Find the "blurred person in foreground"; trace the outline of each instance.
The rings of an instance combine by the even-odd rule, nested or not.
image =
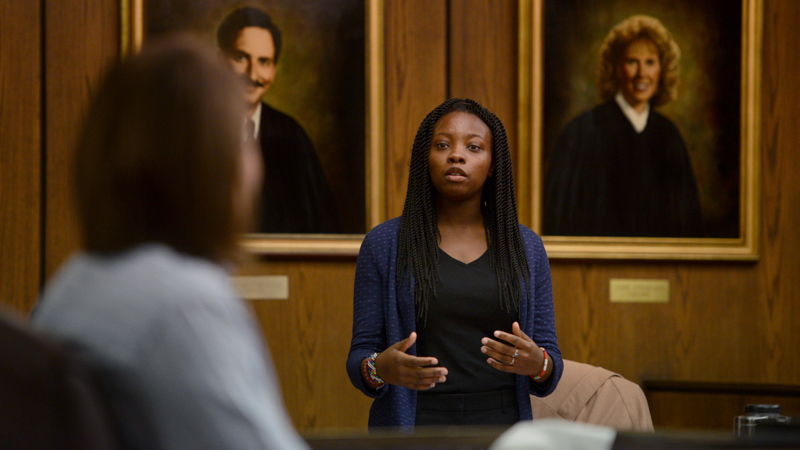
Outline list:
[[[88,114],[77,151],[76,186],[85,250],[73,255],[46,288],[31,321],[37,329],[76,350],[96,375],[126,448],[149,449],[306,449],[287,418],[268,353],[258,327],[245,303],[235,294],[227,272],[237,258],[236,234],[250,230],[261,182],[263,165],[257,147],[241,140],[242,101],[229,95],[239,82],[211,51],[187,36],[173,36],[154,43],[115,68],[105,80]]]

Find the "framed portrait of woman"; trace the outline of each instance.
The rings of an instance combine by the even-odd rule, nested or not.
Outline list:
[[[529,143],[530,152],[523,151],[521,176],[531,178],[530,221],[543,237],[549,256],[557,258],[661,259],[714,259],[749,260],[758,259],[760,107],[761,0],[653,0],[645,3],[628,0],[529,0],[520,2],[520,144]]]
[[[383,116],[382,2],[374,0],[148,0],[121,0],[123,52],[136,51],[149,40],[170,32],[185,31],[194,33],[218,51],[221,58],[244,80],[245,90],[231,95],[241,95],[247,106],[247,114],[242,118],[244,138],[260,144],[264,163],[264,181],[255,233],[243,236],[243,246],[256,253],[297,255],[356,255],[365,231],[385,219],[381,171]]]

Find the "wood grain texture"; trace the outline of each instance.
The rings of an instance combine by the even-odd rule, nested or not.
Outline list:
[[[566,358],[603,366],[618,372],[635,381],[645,378],[669,378],[726,381],[757,381],[761,369],[751,357],[758,352],[758,345],[750,333],[759,326],[752,323],[755,312],[754,292],[758,284],[757,272],[750,265],[674,264],[653,263],[647,264],[577,264],[551,261],[559,343]],[[670,282],[670,300],[665,304],[609,303],[608,286],[610,278],[665,279]]]
[[[800,36],[800,2],[783,0],[770,2],[765,5],[764,67],[762,98],[763,104],[762,208],[762,239],[764,251],[760,277],[761,290],[757,298],[759,330],[759,353],[764,360],[762,377],[777,381],[790,378],[792,382],[800,383],[800,301],[800,233],[796,230],[800,219],[800,184],[796,179],[800,169],[800,160],[797,156],[800,139],[800,109],[800,86],[797,82],[797,74],[800,69],[800,52],[796,46]]]
[[[713,430],[724,431],[733,430],[735,416],[744,414],[745,406],[749,404],[781,404],[784,415],[797,416],[800,412],[800,397],[756,395],[672,392],[656,392],[647,394],[648,404],[650,408],[652,418],[659,430]]]
[[[399,216],[402,212],[408,180],[408,172],[412,146],[418,127],[427,114],[447,98],[447,2],[419,0],[387,0],[385,4],[386,112],[386,203],[387,219]]]
[[[110,64],[118,59],[120,46],[119,0],[78,0],[66,2],[59,0],[45,0],[45,20],[46,24],[44,58],[46,62],[45,73],[46,109],[45,113],[46,135],[46,181],[45,230],[45,275],[49,278],[71,253],[80,246],[80,233],[78,227],[72,176],[74,151],[83,116],[103,74]]]
[[[258,300],[250,302],[262,326],[281,385],[285,403],[295,426],[302,431],[324,428],[365,428],[371,400],[359,392],[350,382],[345,369],[352,329],[352,305],[355,268],[353,261],[297,261],[257,261],[242,268],[241,274],[287,275],[289,279],[289,300]]]
[[[448,25],[449,39],[448,55],[449,59],[448,97],[471,98],[494,113],[505,126],[512,155],[516,163],[518,116],[517,94],[518,78],[517,62],[518,48],[518,20],[516,0],[450,0],[449,5],[449,21]]]
[[[40,144],[41,128],[41,10],[39,2],[1,2],[0,7],[0,105],[0,262],[0,302],[18,311],[28,312],[34,304],[38,294],[40,267],[40,218],[41,180],[40,176],[41,160]]]

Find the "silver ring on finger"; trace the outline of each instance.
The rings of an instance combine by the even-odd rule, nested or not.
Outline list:
[[[512,360],[518,357],[519,356],[518,349],[519,348],[515,348],[515,351],[512,357]]]
[[[512,357],[512,359],[509,365],[513,366],[515,362],[515,358],[517,357]]]

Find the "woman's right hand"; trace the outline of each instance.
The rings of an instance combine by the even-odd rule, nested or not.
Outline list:
[[[436,358],[430,357],[418,357],[404,353],[416,342],[416,333],[412,332],[409,337],[394,344],[378,355],[375,362],[377,375],[387,383],[404,387],[415,390],[427,390],[442,382],[446,381],[447,369],[443,367],[435,367],[438,362]]]

